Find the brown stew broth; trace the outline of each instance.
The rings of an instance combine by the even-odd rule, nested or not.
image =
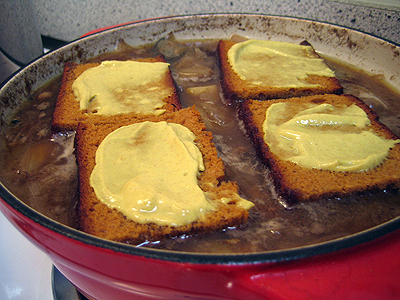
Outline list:
[[[383,223],[400,215],[400,198],[397,190],[389,190],[347,197],[328,199],[290,206],[276,195],[268,174],[268,169],[260,163],[251,144],[245,135],[237,119],[235,105],[225,105],[219,89],[219,72],[215,55],[216,41],[207,41],[187,43],[178,43],[172,39],[164,39],[154,47],[135,49],[122,42],[116,52],[101,55],[93,60],[126,59],[144,57],[162,52],[171,64],[171,69],[184,107],[195,105],[202,115],[209,130],[213,131],[215,144],[226,166],[227,179],[237,181],[243,197],[255,203],[255,207],[250,210],[248,222],[237,228],[232,228],[199,236],[183,236],[150,243],[144,243],[140,246],[183,251],[214,253],[247,253],[291,248],[326,241],[356,233]],[[36,210],[64,224],[75,227],[75,206],[77,199],[77,171],[73,150],[74,132],[52,132],[50,125],[61,78],[56,78],[33,94],[13,118],[2,136],[5,142],[0,144],[1,180],[16,196]],[[330,67],[334,69],[346,92],[352,94],[363,100],[379,114],[384,123],[400,136],[400,95],[381,80],[345,63],[325,57]]]

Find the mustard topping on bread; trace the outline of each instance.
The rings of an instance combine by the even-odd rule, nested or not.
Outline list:
[[[334,106],[330,104],[315,104],[299,105],[295,103],[279,102],[271,105],[266,112],[266,117],[263,125],[264,139],[273,153],[282,159],[294,162],[303,167],[335,171],[365,171],[375,168],[385,160],[390,150],[399,140],[387,139],[376,134],[367,126],[371,123],[364,110],[354,104],[347,106]]]
[[[164,122],[143,122],[122,127],[114,131],[103,140],[96,153],[96,165],[90,178],[91,184],[100,200],[107,205],[120,211],[130,219],[140,223],[154,223],[160,225],[179,226],[193,222],[206,213],[216,208],[207,198],[205,193],[199,187],[197,177],[204,168],[202,155],[198,147],[194,144],[195,136],[190,130],[182,125]]]
[[[392,131],[379,121],[379,117],[371,108],[358,98],[347,94],[343,95],[318,95],[266,101],[247,100],[239,108],[238,116],[243,121],[246,132],[253,143],[261,161],[269,167],[274,184],[278,194],[289,202],[296,201],[312,201],[324,198],[339,197],[367,191],[381,190],[393,187],[398,187],[400,183],[400,143],[396,142],[383,162],[378,166],[370,170],[359,172],[336,172],[320,169],[303,167],[296,163],[283,159],[278,155],[274,154],[264,139],[263,123],[266,117],[266,111],[271,105],[282,102],[289,103],[288,107],[297,108],[302,106],[306,108],[310,104],[330,104],[336,107],[350,106],[354,104],[361,108],[368,116],[370,123],[367,127],[376,134],[385,139],[400,140]],[[292,116],[297,113],[293,109]]]
[[[243,202],[249,202],[248,208],[254,205],[248,201],[240,198],[238,186],[235,182],[225,180],[225,171],[223,162],[218,156],[217,150],[212,141],[213,137],[212,133],[207,131],[199,111],[191,107],[172,112],[167,112],[159,116],[148,117],[147,121],[154,122],[164,122],[179,124],[189,129],[196,137],[195,144],[202,154],[204,169],[198,177],[198,183],[201,189],[207,196],[208,200],[212,202],[215,208],[193,222],[180,226],[159,225],[154,223],[141,223],[133,221],[116,209],[112,208],[100,201],[90,183],[90,178],[96,164],[95,157],[99,146],[108,135],[119,128],[143,122],[145,120],[140,121],[124,120],[117,123],[113,123],[98,125],[94,123],[80,123],[76,133],[76,150],[79,174],[79,193],[78,212],[80,228],[86,232],[104,238],[121,242],[137,244],[147,240],[154,241],[164,237],[171,237],[183,234],[199,234],[236,226],[246,221],[249,213],[243,206]],[[169,149],[165,148],[162,152],[167,153]],[[153,161],[157,160],[157,156]]]
[[[164,99],[175,91],[172,86],[166,86],[161,79],[165,76],[169,70],[169,64],[162,62],[120,61],[103,61],[100,65],[86,70],[76,78],[72,85],[72,89],[75,95],[76,99],[80,104],[80,109],[86,112],[103,115],[113,115],[132,112],[143,114],[161,115],[166,110],[162,108],[165,104]]]
[[[247,40],[247,41],[234,44],[228,51],[228,59],[230,64],[241,79],[251,82],[252,85],[256,85],[272,87],[288,87],[292,88],[303,87],[312,87],[319,85],[308,82],[304,79],[311,75],[331,77],[335,77],[334,72],[328,68],[323,59],[316,55],[312,47],[290,43],[273,41],[257,40]]]

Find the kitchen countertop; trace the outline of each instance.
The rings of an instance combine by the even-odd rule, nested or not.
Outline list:
[[[51,278],[52,264],[47,255],[32,244],[15,228],[10,223],[0,211],[0,270],[3,272],[0,272],[0,299],[5,300],[48,300],[53,299],[52,290],[52,280]]]
[[[400,0],[386,0],[382,2],[367,0],[355,0],[351,1],[341,0],[336,1],[318,0],[206,0],[199,1],[189,0],[176,1],[172,0],[115,0],[111,1],[97,0],[70,0],[62,1],[40,0],[31,0],[39,22],[39,28],[42,35],[65,41],[71,41],[92,30],[112,25],[150,18],[167,16],[209,13],[250,13],[297,17],[331,23],[359,30],[400,44]]]

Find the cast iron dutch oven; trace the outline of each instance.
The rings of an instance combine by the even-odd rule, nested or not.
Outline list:
[[[101,239],[79,231],[52,220],[20,201],[2,184],[0,188],[0,208],[4,215],[33,243],[50,257],[54,264],[84,295],[98,300],[147,299],[353,299],[398,299],[400,294],[400,218],[395,218],[370,229],[338,239],[297,248],[246,254],[201,254],[142,248]],[[321,52],[377,74],[382,74],[396,89],[400,91],[400,48],[391,43],[360,32],[328,24],[292,18],[260,15],[228,14],[218,14],[160,18],[122,25],[88,35],[37,59],[18,72],[3,85],[0,92],[2,127],[30,92],[61,73],[66,60],[80,62],[103,52],[112,51],[121,38],[131,45],[140,45],[153,42],[173,31],[177,39],[208,38],[229,38],[232,34],[294,42],[308,41]]]

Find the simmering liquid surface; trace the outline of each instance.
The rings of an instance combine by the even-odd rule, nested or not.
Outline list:
[[[159,52],[163,53],[171,64],[171,68],[184,107],[195,105],[202,114],[208,128],[214,135],[214,141],[221,157],[225,163],[228,179],[237,181],[243,197],[255,203],[255,207],[250,210],[248,222],[240,227],[198,236],[183,236],[151,243],[145,243],[140,246],[185,251],[216,253],[246,253],[291,248],[326,241],[345,236],[379,225],[400,215],[400,197],[397,190],[391,190],[333,199],[323,199],[310,203],[289,205],[276,195],[266,167],[260,163],[251,144],[244,134],[241,125],[237,120],[235,105],[225,105],[219,89],[219,72],[215,57],[216,41],[206,41],[181,44],[171,39],[163,39],[154,48],[136,49],[122,43],[117,52],[102,55],[94,60],[138,58]],[[56,78],[33,94],[11,121],[2,138],[0,157],[1,165],[0,174],[2,182],[14,194],[33,208],[62,223],[75,227],[75,206],[77,199],[77,170],[73,152],[74,132],[51,132],[50,125],[60,81]],[[400,135],[400,95],[376,77],[371,76],[353,66],[325,57],[329,65],[336,73],[344,88],[344,92],[355,95],[367,103],[379,114],[381,121],[393,130],[395,134]]]

